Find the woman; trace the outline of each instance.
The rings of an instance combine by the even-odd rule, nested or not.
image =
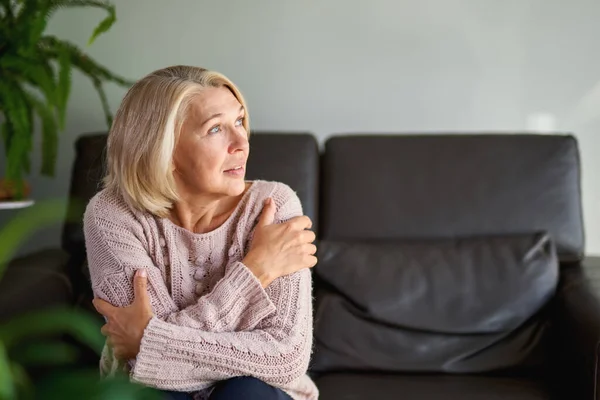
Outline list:
[[[303,215],[299,199],[287,185],[274,182],[244,180],[246,162],[249,155],[247,106],[234,84],[221,74],[194,67],[176,66],[152,72],[130,88],[117,112],[108,137],[106,186],[88,204],[83,220],[90,273],[95,296],[94,305],[108,322],[102,329],[108,344],[101,359],[101,369],[105,374],[115,369],[118,360],[125,360],[132,381],[170,392],[173,398],[248,399],[316,399],[319,391],[306,374],[312,347],[311,269],[316,263],[310,219]]]

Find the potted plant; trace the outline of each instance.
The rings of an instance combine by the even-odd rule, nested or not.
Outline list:
[[[89,57],[76,45],[44,33],[48,21],[57,10],[67,7],[96,7],[104,10],[109,14],[94,30],[89,40],[89,45],[101,34],[109,30],[116,20],[115,7],[107,1],[97,0],[0,0],[0,130],[5,152],[6,165],[5,176],[0,182],[0,201],[21,200],[28,196],[29,188],[23,177],[31,172],[31,162],[30,158],[35,132],[34,122],[36,115],[40,122],[42,139],[42,156],[40,174],[54,177],[59,132],[64,130],[66,109],[71,85],[71,72],[74,67],[91,79],[101,100],[106,120],[110,128],[112,118],[103,85],[108,82],[130,87],[131,82],[113,73]]]

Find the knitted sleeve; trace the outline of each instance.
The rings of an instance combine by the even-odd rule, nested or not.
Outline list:
[[[173,325],[158,318],[152,319],[145,331],[132,375],[134,381],[157,388],[184,391],[193,391],[206,387],[209,383],[237,376],[253,376],[275,386],[284,387],[302,377],[307,372],[312,346],[312,286],[311,273],[307,268],[294,274],[278,278],[264,290],[275,307],[275,312],[262,319],[254,330],[239,332],[212,332]],[[285,191],[276,195],[285,197],[278,208],[277,219],[283,221],[303,213],[299,199],[289,187],[282,185]]]

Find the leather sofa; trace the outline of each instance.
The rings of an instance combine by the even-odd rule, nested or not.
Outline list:
[[[320,389],[322,399],[600,399],[596,389],[600,316],[600,259],[585,257],[578,144],[574,136],[514,134],[336,135],[327,140],[322,150],[312,134],[259,132],[252,135],[247,178],[284,181],[300,196],[306,213],[313,219],[318,239],[319,263],[315,268],[315,345],[310,371]],[[61,250],[49,250],[13,261],[0,285],[0,321],[28,310],[66,303],[91,309],[81,217],[85,203],[97,192],[102,174],[106,134],[86,134],[77,140],[70,192],[69,221],[64,224]]]

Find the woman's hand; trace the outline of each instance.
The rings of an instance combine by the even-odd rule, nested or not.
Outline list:
[[[147,272],[143,269],[139,269],[134,276],[134,301],[130,306],[121,308],[112,306],[111,304],[101,299],[95,298],[93,304],[97,311],[109,320],[101,329],[102,334],[108,337],[109,342],[112,346],[115,357],[122,360],[127,360],[135,358],[139,352],[144,331],[153,316],[153,314],[147,290]]]
[[[318,259],[314,256],[317,247],[312,243],[315,239],[315,234],[309,230],[312,225],[310,218],[303,216],[296,217],[284,223],[274,225],[275,206],[272,199],[267,199],[254,234],[250,250],[242,262],[250,269],[259,280],[264,288],[277,278],[294,273],[301,269],[314,267]]]

